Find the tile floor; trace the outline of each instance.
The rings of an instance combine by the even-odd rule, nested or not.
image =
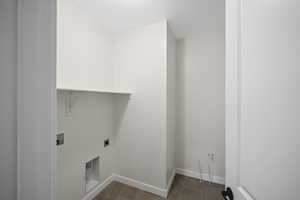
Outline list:
[[[206,182],[201,182],[196,179],[187,177],[180,175],[176,175],[172,186],[171,190],[167,199],[170,200],[222,200],[221,191],[224,190],[224,186],[216,184],[210,184]],[[139,190],[117,182],[113,182],[103,190],[94,200],[164,200],[164,198]]]

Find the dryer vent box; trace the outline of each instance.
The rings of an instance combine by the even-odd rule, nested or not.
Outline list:
[[[99,157],[96,157],[85,164],[85,192],[87,193],[93,189],[93,188],[99,184],[100,177],[99,174]]]

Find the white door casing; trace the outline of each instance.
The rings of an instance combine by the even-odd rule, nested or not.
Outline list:
[[[56,32],[56,0],[18,0],[18,37],[17,41],[18,55],[18,92],[17,96],[18,100],[17,111],[17,133],[18,131],[17,141],[18,152],[17,159],[17,200],[55,200],[55,178],[56,148],[55,144],[56,128]]]
[[[237,190],[239,183],[239,150],[240,108],[240,97],[239,93],[240,87],[240,77],[239,73],[240,59],[240,35],[241,31],[240,22],[240,0],[226,0],[226,44],[225,55],[226,59],[225,82],[226,93],[225,98],[226,103],[225,112],[225,125],[226,135],[225,139],[226,155],[226,187],[230,187],[233,191],[236,200],[236,195],[240,193]]]
[[[227,0],[226,5],[226,185],[232,188],[236,199],[241,200],[279,200],[284,199],[293,200],[300,199],[297,187],[300,177],[298,170],[300,166],[299,136],[300,124],[300,94],[299,90],[300,80],[299,76],[300,72],[300,42],[299,38],[300,32],[300,16],[299,12],[300,2],[296,0]]]

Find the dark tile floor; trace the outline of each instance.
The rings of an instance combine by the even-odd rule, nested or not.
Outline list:
[[[222,200],[221,191],[224,190],[224,186],[216,184],[210,184],[206,182],[201,182],[196,179],[187,177],[180,175],[176,175],[172,186],[171,190],[167,199],[170,200]],[[164,200],[164,198],[139,190],[117,182],[113,182],[102,191],[94,200]]]

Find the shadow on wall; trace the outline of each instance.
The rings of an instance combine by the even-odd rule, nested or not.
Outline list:
[[[118,96],[114,96],[114,100],[115,106],[114,111],[115,123],[115,128],[114,132],[115,136],[117,136],[120,130],[121,126],[123,122],[124,116],[128,106],[129,102],[131,98],[132,94],[130,96],[126,95],[122,96],[124,95]]]
[[[186,102],[186,95],[185,88],[186,90],[185,82],[186,84],[185,77],[185,69],[180,66],[184,66],[184,60],[185,62],[184,56],[185,46],[184,39],[178,39],[177,42],[176,47],[177,45],[176,52],[176,67],[175,88],[176,94],[175,92],[176,99],[175,116],[176,114],[175,121],[175,155],[179,155],[175,157],[176,167],[179,167],[180,165],[178,157],[179,157],[183,158],[186,153],[186,148],[182,148],[186,146],[186,141],[184,135],[183,137],[184,132],[186,129],[186,121],[184,116],[186,115],[186,106],[184,102]]]
[[[225,85],[225,46],[224,33],[220,31],[217,33],[205,32],[189,36],[183,39],[177,40],[177,53],[176,94],[176,160],[176,167],[194,172],[203,175],[213,175],[224,179],[225,173]]]

